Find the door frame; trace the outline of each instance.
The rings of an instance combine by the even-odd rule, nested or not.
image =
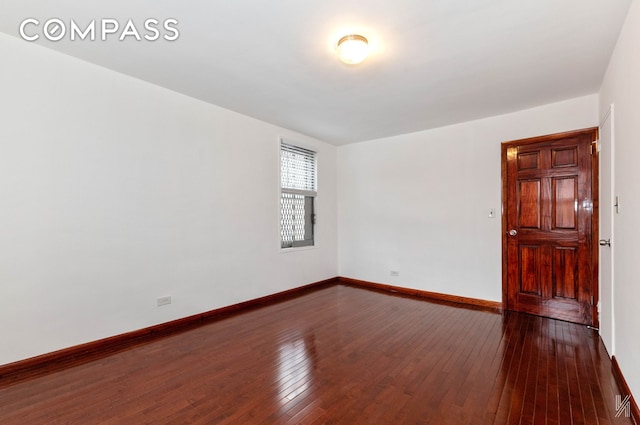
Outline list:
[[[602,198],[602,211],[609,210],[609,225],[606,229],[601,227],[607,223],[601,220],[599,224],[604,233],[599,236],[599,239],[608,237],[611,241],[614,237],[615,215],[614,209],[615,185],[614,165],[613,161],[615,152],[615,106],[612,102],[600,122],[599,131],[608,130],[603,132],[603,141],[599,142],[600,152],[606,149],[609,157],[600,157],[599,163],[605,159],[609,160],[607,166],[600,169],[600,183],[606,190],[605,194],[609,194],[609,198]],[[609,265],[611,273],[607,276],[602,275],[603,270],[600,268],[598,276],[599,280],[599,294],[602,295],[603,291],[607,288],[610,299],[608,304],[602,305],[602,302],[606,301],[605,297],[600,299],[600,312],[608,312],[608,320],[604,324],[600,321],[600,334],[607,350],[610,355],[615,355],[615,309],[613,293],[615,285],[615,276],[613,268],[615,253],[615,242],[607,248],[600,247],[599,253],[609,251],[610,261]],[[608,122],[609,128],[604,128]],[[603,325],[608,327],[605,329],[602,328]]]
[[[599,250],[599,185],[598,126],[583,129],[551,134],[516,140],[501,142],[501,176],[502,184],[501,207],[502,255],[502,311],[508,311],[508,274],[507,253],[507,219],[506,215],[507,199],[507,150],[514,145],[532,144],[542,142],[551,142],[562,139],[587,134],[592,134],[592,153],[591,157],[592,165],[591,177],[592,205],[591,236],[591,268],[592,282],[591,293],[593,298],[592,307],[592,327],[599,328],[598,306],[599,302],[599,282],[598,278]]]

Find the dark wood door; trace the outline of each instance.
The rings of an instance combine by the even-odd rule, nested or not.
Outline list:
[[[507,309],[579,323],[593,325],[595,294],[593,236],[597,224],[594,209],[592,142],[597,139],[597,128],[583,130],[503,143],[502,148],[503,162],[503,299]]]

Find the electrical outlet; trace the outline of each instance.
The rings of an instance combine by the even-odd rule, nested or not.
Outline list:
[[[399,273],[401,272],[395,270],[391,270],[390,272],[390,276],[395,277],[399,277]]]
[[[164,296],[166,297],[161,297],[157,299],[157,306],[163,306],[171,304],[171,296]]]

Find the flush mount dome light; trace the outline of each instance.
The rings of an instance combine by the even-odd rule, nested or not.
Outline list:
[[[361,35],[355,34],[351,34],[343,37],[338,41],[337,47],[340,60],[345,63],[351,65],[359,64],[365,60],[369,53],[368,39]]]

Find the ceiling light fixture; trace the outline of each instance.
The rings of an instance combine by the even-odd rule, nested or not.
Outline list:
[[[368,39],[361,35],[355,34],[351,34],[342,37],[338,42],[337,46],[339,59],[346,64],[353,65],[359,64],[365,60],[369,53]]]

